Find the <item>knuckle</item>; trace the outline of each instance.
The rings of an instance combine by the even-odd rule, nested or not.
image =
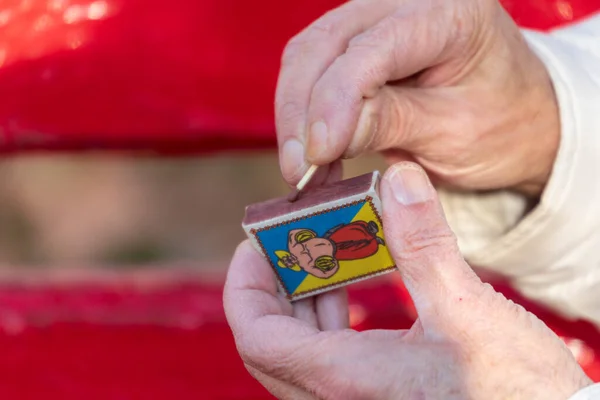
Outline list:
[[[456,256],[457,252],[457,238],[447,226],[434,226],[407,232],[405,236],[404,241],[404,249],[402,257],[406,259],[412,259],[420,257],[424,254],[436,254],[437,257],[444,258],[447,256]]]
[[[362,100],[362,95],[361,97],[360,92],[356,87],[356,83],[352,84],[346,85],[341,85],[334,88],[330,91],[332,99],[337,102],[340,106],[346,107],[354,104],[358,100]]]
[[[373,98],[383,89],[390,76],[389,59],[377,52],[370,54],[362,54],[357,57],[340,58],[340,63],[343,59],[345,65],[343,69],[344,72],[342,80],[352,82],[355,91],[365,98]]]
[[[328,354],[326,350],[332,346],[331,342],[335,338],[322,336],[322,340],[311,342],[315,349],[309,350],[305,343],[292,346],[274,346],[264,341],[258,343],[249,336],[238,339],[238,349],[246,368],[253,376],[257,377],[257,372],[302,388],[317,398],[326,399],[345,399],[349,400],[375,398],[374,393],[378,392],[371,381],[360,379],[347,379],[356,374],[353,366],[339,363],[339,359],[332,353],[324,357],[314,357],[314,354]]]
[[[367,99],[364,104],[362,109],[357,128],[347,151],[347,156],[354,156],[366,151],[380,151],[387,150],[393,147],[396,143],[401,142],[397,136],[403,133],[397,129],[396,120],[395,100],[389,88],[383,87],[374,99]]]
[[[341,40],[343,30],[341,24],[343,23],[336,10],[328,13],[310,25],[304,30],[289,40],[283,51],[281,62],[284,67],[295,63],[304,57],[316,47],[323,43],[332,44],[336,44]]]
[[[322,104],[329,104],[333,106],[337,109],[346,109],[355,105],[363,99],[357,80],[343,78],[345,74],[342,72],[335,76],[330,73],[327,77],[320,79],[315,85],[311,97],[311,102]]]
[[[417,106],[406,93],[390,93],[391,89],[385,87],[382,91],[384,102],[381,108],[385,108],[385,112],[381,112],[381,120],[377,135],[376,142],[372,144],[376,146],[376,150],[405,145],[413,141],[413,138],[421,136],[422,125],[416,123],[418,113]]]
[[[411,100],[411,99],[407,93],[402,96],[395,96],[391,116],[390,124],[396,128],[396,134],[399,132],[406,136],[406,139],[416,136],[420,136],[420,132],[416,132],[413,130],[419,126],[415,122],[417,118],[418,111],[417,110],[417,103]]]
[[[248,365],[255,368],[260,369],[261,365],[264,361],[261,357],[263,355],[260,346],[259,342],[253,340],[251,335],[247,334],[240,334],[235,336],[235,341],[237,350],[243,362]]]
[[[273,352],[269,354],[264,353],[261,357],[261,362],[262,370],[269,375],[279,377],[285,380],[289,380],[290,378],[299,376],[301,370],[297,365],[297,363],[293,357],[286,353],[281,353]]]
[[[311,371],[312,375],[312,379],[305,379],[306,383],[304,385],[309,392],[318,398],[335,400],[340,399],[355,400],[373,398],[373,390],[369,383],[359,379],[351,380],[347,378],[352,374],[349,372],[343,373],[333,372],[331,364],[327,369],[323,366],[315,368]],[[295,380],[296,383],[300,383],[300,380]]]
[[[395,39],[396,21],[393,17],[389,17],[384,19],[368,30],[354,37],[349,43],[349,51],[365,48],[379,47],[383,44],[392,42],[393,43]]]
[[[281,63],[283,67],[287,66],[292,65],[302,58],[303,54],[305,54],[307,48],[309,44],[304,37],[303,33],[300,33],[288,41],[285,47],[281,59]]]
[[[350,40],[348,44],[348,48],[347,52],[351,52],[356,51],[360,49],[369,48],[375,47],[375,44],[379,42],[374,39],[375,33],[374,35],[374,30],[378,30],[378,28],[373,28],[366,32],[360,34],[354,37]]]
[[[277,127],[280,132],[287,131],[294,128],[298,121],[301,121],[305,112],[303,107],[299,103],[295,101],[286,100],[279,100],[276,105],[276,117]],[[291,132],[295,134],[298,132]]]
[[[236,341],[237,349],[240,356],[244,363],[255,368],[262,370],[263,364],[269,364],[268,360],[269,356],[262,351],[261,352],[260,346],[256,343],[245,336],[238,337]]]
[[[257,341],[250,338],[237,339],[237,349],[240,356],[244,363],[253,368],[267,375],[284,379],[288,379],[291,377],[297,377],[301,368],[297,368],[298,358],[297,350],[283,350],[262,341]]]
[[[488,304],[488,308],[500,313],[504,314],[505,318],[498,318],[498,320],[506,321],[508,320],[513,321],[514,325],[520,327],[525,330],[536,330],[543,331],[548,328],[541,320],[531,313],[520,304],[516,303],[512,300],[507,298],[502,294],[496,291],[491,285],[487,284]],[[489,323],[496,323],[495,319]]]
[[[321,18],[317,20],[309,26],[309,30],[311,34],[321,39],[329,37],[335,37],[340,31],[340,25],[341,21],[338,10],[334,10],[328,12]]]
[[[286,96],[276,100],[276,118],[281,120],[285,120],[294,119],[298,117],[302,114],[302,108],[298,102],[291,100]]]

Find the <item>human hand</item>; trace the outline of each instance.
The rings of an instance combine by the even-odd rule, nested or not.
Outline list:
[[[411,163],[399,163],[387,172],[381,184],[384,229],[388,249],[397,263],[403,280],[415,304],[419,318],[409,330],[375,330],[360,332],[349,329],[347,301],[343,291],[331,292],[291,304],[278,293],[274,275],[269,265],[246,241],[239,246],[230,267],[224,293],[224,307],[240,354],[249,371],[274,395],[282,399],[503,399],[525,399],[564,400],[591,383],[562,341],[537,318],[481,282],[460,255],[455,239],[446,222],[435,192],[422,169]]]
[[[511,188],[532,196],[539,195],[548,180],[557,151],[560,134],[558,107],[551,81],[543,64],[528,47],[519,30],[497,0],[353,0],[326,14],[290,41],[284,52],[276,96],[276,118],[282,174],[290,184],[296,184],[310,164],[327,165],[343,157],[350,158],[368,151],[380,151],[392,163],[403,160],[414,160],[426,168],[435,183],[463,189],[480,190]]]

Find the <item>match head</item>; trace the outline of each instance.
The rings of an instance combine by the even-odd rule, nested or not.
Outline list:
[[[301,192],[301,191],[296,188],[294,188],[290,193],[287,198],[288,202],[292,203],[296,201],[298,199]]]

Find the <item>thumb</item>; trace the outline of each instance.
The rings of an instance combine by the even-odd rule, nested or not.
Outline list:
[[[352,158],[369,151],[382,151],[401,148],[409,149],[414,141],[430,135],[423,122],[427,120],[420,105],[419,92],[406,88],[383,86],[375,96],[364,100],[356,128],[344,153],[344,158]]]
[[[381,184],[381,195],[383,207],[383,224],[389,250],[397,264],[403,280],[412,298],[425,329],[429,317],[442,318],[450,315],[454,305],[481,292],[482,283],[460,254],[455,237],[447,223],[436,192],[423,169],[416,164],[408,162],[399,162],[387,171]]]

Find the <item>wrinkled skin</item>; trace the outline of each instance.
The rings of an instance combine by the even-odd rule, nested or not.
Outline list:
[[[279,399],[446,399],[472,399],[491,400],[524,399],[565,400],[580,389],[591,383],[561,340],[533,315],[505,298],[479,279],[460,255],[455,238],[447,224],[435,192],[422,170],[412,163],[399,163],[386,173],[381,186],[384,232],[390,252],[399,267],[401,276],[415,303],[418,319],[409,330],[375,330],[358,332],[348,328],[348,305],[344,291],[340,290],[290,304],[277,291],[277,284],[268,263],[246,241],[239,246],[232,260],[224,292],[224,306],[240,355],[251,374]],[[423,188],[418,196],[405,194],[416,187]]]
[[[560,128],[557,102],[549,76],[543,64],[529,48],[515,24],[496,0],[353,0],[324,15],[291,40],[284,51],[276,96],[276,121],[283,177],[291,184],[296,184],[311,163],[324,166],[323,176],[327,174],[330,165],[343,157],[354,157],[369,151],[382,152],[391,164],[403,160],[413,160],[424,166],[436,184],[467,190],[510,188],[534,197],[539,196],[549,177],[559,144]]]
[[[559,143],[560,129],[557,103],[547,71],[525,43],[517,27],[495,0],[353,0],[326,14],[290,41],[284,52],[276,97],[276,118],[282,173],[289,184],[295,184],[312,163],[322,166],[314,180],[315,185],[340,178],[340,157],[354,157],[369,151],[382,152],[390,163],[410,159],[422,165],[437,184],[464,190],[511,188],[536,198],[547,182]],[[231,263],[224,294],[224,307],[240,353],[250,373],[279,399],[532,399],[563,400],[591,383],[560,339],[533,315],[503,297],[478,278],[462,258],[432,186],[418,195],[410,194],[424,174],[415,164],[399,163],[387,172],[381,184],[385,241],[414,302],[419,317],[409,330],[377,330],[358,332],[348,328],[348,307],[345,291],[339,290],[290,304],[277,291],[277,285],[266,261],[245,242],[240,245]]]

